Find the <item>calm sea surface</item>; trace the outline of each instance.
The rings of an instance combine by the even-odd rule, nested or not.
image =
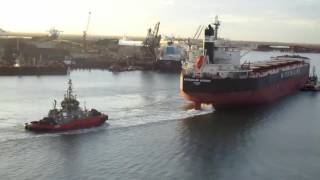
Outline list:
[[[202,110],[194,110],[191,104],[179,96],[179,75],[154,72],[133,72],[113,73],[106,71],[93,70],[95,71],[73,71],[70,76],[74,84],[74,89],[82,105],[86,104],[87,108],[95,108],[109,115],[109,121],[101,127],[54,134],[36,134],[24,131],[24,123],[41,118],[46,115],[54,99],[61,101],[67,87],[68,76],[0,77],[0,179],[6,180],[33,179],[75,180],[82,179],[147,179],[224,179],[288,179],[293,180],[320,179],[320,93],[300,92],[280,99],[272,104],[255,107],[233,110],[215,111],[211,106],[204,106]],[[264,60],[281,53],[272,52],[268,53],[252,52],[242,58],[249,61]],[[320,54],[302,54],[312,59],[312,64],[320,68]]]

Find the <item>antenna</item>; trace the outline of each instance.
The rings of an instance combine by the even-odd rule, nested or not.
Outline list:
[[[67,98],[71,98],[72,94],[72,81],[73,80],[69,79],[68,84],[69,86],[67,92]]]

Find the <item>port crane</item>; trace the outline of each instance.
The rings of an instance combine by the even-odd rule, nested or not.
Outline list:
[[[159,47],[160,45],[161,35],[159,35],[160,22],[157,22],[155,25],[153,31],[150,27],[148,30],[147,36],[143,42],[143,48],[144,48],[147,55],[148,56],[150,56],[150,54],[155,61],[156,57],[156,54],[155,49]]]
[[[158,35],[160,26],[160,22],[156,23],[155,27],[154,27],[152,35],[154,36],[154,45],[159,45],[159,44],[161,37],[162,36]]]
[[[143,46],[150,47],[158,47],[160,43],[161,36],[159,34],[158,36],[160,26],[160,22],[157,22],[153,30],[150,27],[148,30],[147,36],[143,43],[145,45]]]
[[[91,17],[91,12],[89,12],[88,15],[87,23],[84,31],[83,32],[83,48],[86,52],[87,48],[87,36],[89,28]]]

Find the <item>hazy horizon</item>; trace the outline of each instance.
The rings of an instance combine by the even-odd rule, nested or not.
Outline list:
[[[220,35],[225,38],[233,40],[304,43],[320,44],[320,38],[319,33],[320,29],[320,2],[313,0],[268,0],[270,1],[263,0],[252,2],[245,0],[229,0],[222,2],[215,0],[200,0],[196,3],[190,0],[137,0],[135,1],[123,0],[114,1],[110,0],[84,0],[80,2],[73,0],[66,1],[58,0],[53,2],[36,0],[23,1],[13,0],[11,1],[2,2],[3,9],[0,13],[0,28],[10,32],[19,32],[44,33],[52,27],[62,30],[64,34],[69,34],[80,35],[85,28],[87,22],[88,12],[92,12],[91,20],[89,30],[89,35],[106,36],[137,36],[142,37],[146,35],[148,28],[152,28],[156,22],[161,21],[160,34],[165,35],[173,35],[177,37],[192,37],[199,25],[211,23],[217,14],[222,22],[220,31]]]

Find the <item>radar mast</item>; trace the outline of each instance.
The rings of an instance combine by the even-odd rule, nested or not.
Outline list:
[[[221,24],[219,20],[217,14],[215,17],[214,27],[215,25],[215,34],[214,37],[216,41],[218,38],[218,31],[219,27]]]

